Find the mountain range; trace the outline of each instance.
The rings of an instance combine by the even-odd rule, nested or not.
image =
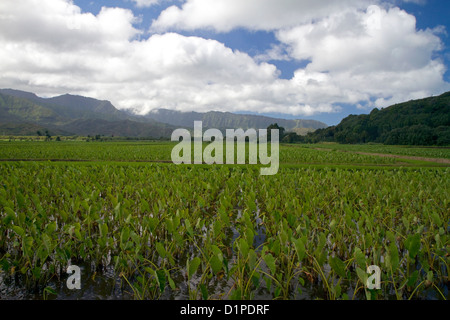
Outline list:
[[[78,135],[82,136],[93,135],[157,138],[170,138],[172,132],[177,128],[193,128],[194,121],[203,121],[203,128],[216,128],[222,130],[229,128],[241,128],[245,130],[249,128],[264,129],[275,123],[289,131],[296,131],[302,135],[320,128],[326,128],[327,124],[313,120],[291,120],[274,118],[256,115],[237,114],[213,111],[204,113],[194,112],[183,112],[164,109],[153,110],[144,116],[118,109],[108,101],[67,94],[50,98],[42,98],[33,93],[11,89],[0,89],[0,134],[7,135],[36,135],[37,130],[43,132],[47,131],[52,135]]]

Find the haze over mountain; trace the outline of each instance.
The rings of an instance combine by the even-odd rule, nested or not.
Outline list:
[[[233,128],[239,128],[246,129],[250,128],[261,129],[266,128],[271,124],[276,123],[288,130],[295,130],[304,133],[320,128],[326,128],[326,124],[312,120],[289,120],[253,115],[234,114],[227,112],[209,112],[205,113],[191,112],[184,113],[179,111],[160,109],[142,116],[116,108],[108,101],[67,94],[51,98],[45,98],[39,97],[33,93],[11,89],[0,89],[0,134],[35,135],[37,131],[49,130],[52,135],[97,135],[156,138],[169,138],[174,129],[181,127],[192,128],[195,120],[202,120],[204,128],[216,128],[220,129]]]

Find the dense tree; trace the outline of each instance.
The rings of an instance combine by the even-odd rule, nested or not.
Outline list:
[[[323,141],[354,144],[359,143],[375,142],[389,144],[412,145],[449,145],[450,127],[450,91],[440,96],[406,102],[389,107],[381,110],[373,109],[370,114],[356,115],[351,115],[343,119],[340,124],[313,132],[308,134],[304,141],[314,143]]]

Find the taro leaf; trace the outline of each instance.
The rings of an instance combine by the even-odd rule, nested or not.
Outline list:
[[[276,269],[275,260],[273,256],[269,253],[270,254],[264,255],[263,259],[269,268],[273,275],[274,273],[275,275]]]
[[[233,290],[230,295],[230,300],[241,300],[242,298],[241,289],[239,288],[237,288]]]
[[[431,282],[433,281],[433,277],[434,275],[432,270],[431,270],[427,272],[427,281]]]
[[[3,224],[8,225],[15,217],[15,213],[12,209],[8,207],[4,207],[4,211],[6,212],[6,217],[3,218]]]
[[[80,223],[75,223],[74,232],[75,236],[79,239],[78,240],[82,241],[83,240],[82,236],[80,232],[80,227],[81,229]]]
[[[241,253],[244,256],[242,257],[246,257],[248,254],[249,249],[248,244],[242,237],[239,242],[239,246]]]
[[[435,213],[431,213],[431,216],[434,223],[435,224],[439,227],[443,226],[442,225],[442,221],[437,213],[433,212]]]
[[[334,272],[336,272],[341,278],[345,278],[346,274],[345,270],[346,268],[345,263],[338,257],[330,257],[329,259],[329,263]]]
[[[329,226],[331,233],[334,229],[336,225],[336,220],[334,219],[333,218],[329,225]]]
[[[280,242],[277,238],[272,244],[270,248],[270,249],[275,255],[279,255],[280,251]]]
[[[165,258],[167,254],[167,253],[163,245],[159,241],[158,243],[157,241],[156,246],[157,251],[161,258]]]
[[[185,222],[186,229],[189,235],[192,236],[194,235],[194,233],[189,220],[186,219]]]
[[[172,234],[174,231],[173,220],[171,219],[166,219],[166,226],[168,233]],[[193,232],[191,230],[190,235],[193,236]]]
[[[251,248],[248,255],[249,257],[248,265],[251,270],[253,270],[255,267],[256,266],[257,256],[254,250],[252,249]]]
[[[23,195],[19,192],[17,192],[16,197],[17,203],[19,208],[21,208],[21,209],[25,208],[25,199]]]
[[[24,229],[18,226],[12,226],[13,231],[19,235],[21,237],[23,237],[25,233],[25,231],[23,230]]]
[[[367,273],[362,270],[361,268],[357,267],[356,266],[356,271],[359,279],[360,279],[364,286],[365,284],[366,286],[366,284],[368,277]]]
[[[366,267],[366,263],[365,256],[361,250],[361,249],[357,247],[354,252],[355,258],[356,261],[360,268],[365,269]]]
[[[188,260],[187,270],[188,268],[188,275],[190,279],[197,270],[201,262],[200,258],[199,257],[195,257],[194,259],[189,262]]]
[[[415,270],[410,276],[408,279],[408,281],[407,285],[410,287],[414,286],[416,283],[418,278],[419,272],[418,270]]]
[[[52,235],[55,231],[57,227],[56,224],[57,223],[53,221],[53,222],[48,224],[45,231],[48,235]]]
[[[158,282],[160,290],[160,292],[164,292],[164,291],[166,284],[166,280],[165,271],[163,270],[157,270],[156,273],[156,278]]]
[[[38,249],[37,251],[37,255],[40,260],[41,264],[43,264],[46,260],[48,256],[48,252],[45,246],[41,245]]]
[[[391,231],[387,231],[386,234],[387,239],[392,243],[395,242],[395,236]]]
[[[202,295],[203,300],[208,300],[208,293],[206,285],[202,283],[201,285],[200,283],[200,288]]]
[[[301,238],[294,240],[294,242],[295,247],[298,257],[300,263],[304,258],[306,253],[305,246]]]
[[[101,223],[99,227],[100,227],[100,233],[101,237],[106,237],[108,233],[108,227],[106,223]]]
[[[215,254],[222,263],[223,260],[223,256],[222,252],[219,247],[215,245],[211,245],[211,249],[214,254],[214,256]]]
[[[252,276],[252,280],[251,278],[253,285],[256,287],[254,288],[259,288],[260,284],[260,274],[256,272]]]
[[[35,279],[40,279],[41,275],[41,268],[36,266],[36,268],[35,266],[32,270],[32,273]]]
[[[399,263],[399,256],[398,249],[395,243],[393,242],[391,242],[389,248],[390,257],[390,261],[393,273],[398,267]]]
[[[211,257],[210,262],[211,267],[214,274],[216,274],[221,271],[222,267],[222,263],[216,255],[215,255]]]
[[[46,249],[48,255],[53,249],[52,246],[52,242],[50,237],[46,234],[43,234],[42,237],[42,242],[44,245]]]
[[[247,243],[249,247],[253,245],[254,240],[254,236],[255,236],[253,231],[252,228],[248,227],[247,228],[246,230],[245,234],[246,232]]]
[[[419,252],[421,243],[420,234],[416,234],[412,236],[411,237],[409,243],[408,249],[410,258],[413,259],[415,258],[418,253]]]
[[[34,241],[34,239],[30,236],[28,237],[22,238],[22,250],[23,252],[26,257],[30,257],[32,254],[32,249]]]
[[[121,244],[125,244],[128,240],[130,235],[130,231],[129,227],[124,227],[122,230],[121,234],[120,241]]]
[[[167,279],[172,290],[175,290],[176,288],[175,282],[173,280],[170,275],[169,271],[167,270],[165,270],[166,276]]]

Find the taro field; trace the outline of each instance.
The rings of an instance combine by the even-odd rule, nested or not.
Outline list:
[[[356,153],[357,146],[352,146],[341,152],[335,147],[324,146],[280,145],[280,169],[276,175],[262,176],[257,165],[176,165],[170,162],[172,143],[140,142],[0,142],[0,295],[1,299],[125,299],[302,300],[324,299],[329,300],[447,300],[449,296],[450,164]],[[415,155],[448,159],[448,150],[412,149],[379,147],[383,153]],[[78,291],[67,288],[68,268],[71,264],[81,268],[81,287]],[[379,288],[369,288],[367,266],[379,266]],[[361,146],[361,150],[375,152],[372,146]]]

